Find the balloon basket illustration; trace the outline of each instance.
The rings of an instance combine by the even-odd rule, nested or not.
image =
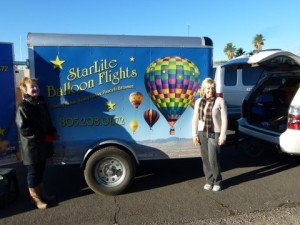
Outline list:
[[[193,62],[188,59],[175,56],[168,56],[163,58],[159,58],[152,62],[147,68],[145,74],[145,86],[148,94],[154,104],[164,117],[170,126],[170,135],[175,135],[175,130],[174,126],[186,109],[191,103],[195,96],[199,88],[200,73],[198,67]]]

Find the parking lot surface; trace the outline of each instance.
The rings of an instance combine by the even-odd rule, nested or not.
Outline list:
[[[219,192],[206,191],[202,189],[205,182],[202,167],[201,158],[155,161],[146,161],[141,163],[135,180],[128,192],[117,196],[107,196],[94,194],[87,186],[83,177],[82,171],[78,165],[49,166],[46,173],[46,178],[49,192],[57,194],[57,199],[50,204],[47,210],[38,210],[31,204],[26,187],[26,171],[21,164],[13,165],[17,172],[21,194],[9,205],[0,209],[1,224],[104,224],[187,224],[191,225],[196,224],[300,224],[300,182],[299,157],[277,154],[273,152],[266,152],[258,158],[252,158],[242,152],[240,146],[231,146],[222,149],[222,160],[223,190]]]

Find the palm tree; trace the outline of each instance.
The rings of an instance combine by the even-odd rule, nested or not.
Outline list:
[[[227,57],[229,60],[233,58],[234,57],[234,53],[236,49],[232,42],[228,43],[227,43],[224,49],[224,53],[228,56]]]
[[[245,50],[244,52],[243,48],[238,48],[235,50],[234,57],[242,56],[241,55],[245,54]]]
[[[257,34],[254,38],[252,42],[253,45],[256,50],[261,50],[264,44],[265,39],[262,34]]]

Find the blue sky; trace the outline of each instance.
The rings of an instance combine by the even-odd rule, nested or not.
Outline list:
[[[55,33],[115,34],[136,35],[196,36],[209,36],[214,42],[214,61],[227,60],[223,50],[227,43],[232,42],[237,48],[241,47],[247,52],[253,50],[252,41],[256,34],[261,34],[266,38],[264,49],[271,48],[279,48],[300,55],[300,38],[299,19],[300,0],[294,0],[253,0],[249,1],[235,0],[226,1],[222,0],[207,1],[197,0],[171,0],[117,0],[113,1],[103,0],[74,0],[70,1],[64,0],[54,0],[50,1],[30,0],[23,1],[17,0],[6,0],[1,3],[0,25],[1,27],[0,42],[14,42],[15,60],[20,61],[28,58],[26,41],[28,32]]]

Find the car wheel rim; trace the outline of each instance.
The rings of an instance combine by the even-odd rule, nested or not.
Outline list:
[[[123,163],[117,159],[115,158],[105,158],[97,163],[94,170],[95,178],[99,184],[109,187],[117,186],[119,184],[124,180],[125,174],[125,167]]]

